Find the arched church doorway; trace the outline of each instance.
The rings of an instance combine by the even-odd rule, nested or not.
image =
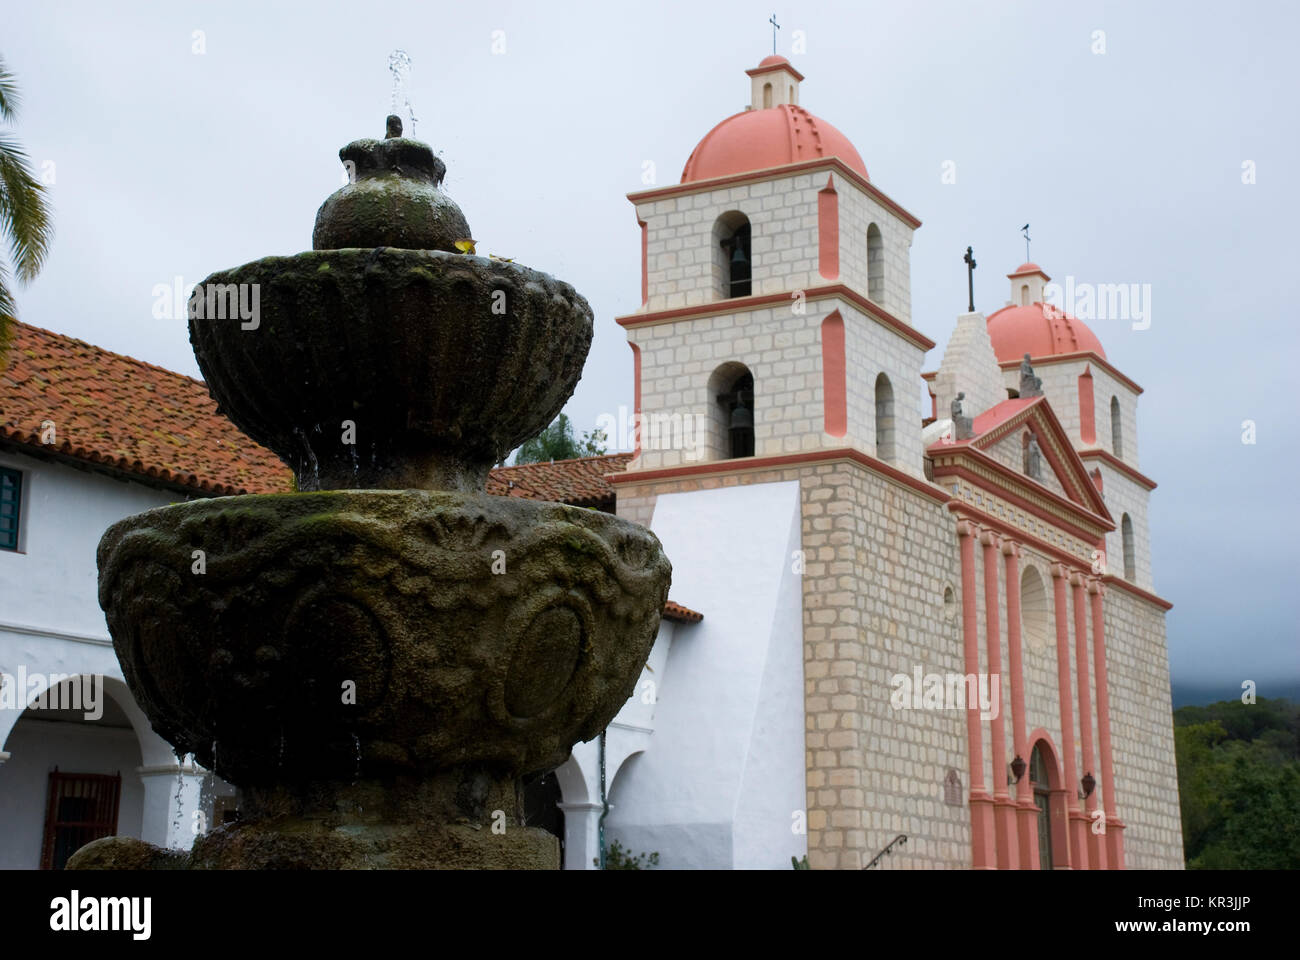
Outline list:
[[[1069,869],[1068,828],[1066,817],[1066,793],[1057,761],[1054,747],[1045,732],[1040,728],[1029,737],[1033,744],[1029,766],[1029,777],[1037,813],[1038,869],[1049,870],[1059,867]]]

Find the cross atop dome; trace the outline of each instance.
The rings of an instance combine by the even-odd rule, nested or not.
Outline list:
[[[773,54],[762,59],[757,67],[746,71],[752,82],[752,96],[750,110],[756,110],[770,108],[785,104],[798,105],[799,84],[804,78],[784,56]]]

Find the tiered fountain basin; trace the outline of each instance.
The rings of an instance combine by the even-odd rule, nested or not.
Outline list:
[[[390,117],[388,139],[355,141],[340,152],[359,177],[327,200],[317,216],[313,251],[258,261],[214,274],[196,288],[189,324],[196,357],[222,413],[293,467],[298,493],[201,500],[152,510],[110,526],[98,549],[100,599],[127,683],[157,733],[243,792],[242,819],[199,837],[190,852],[167,851],[121,837],[94,841],[70,858],[69,867],[193,868],[559,867],[558,840],[523,821],[522,778],[564,763],[574,742],[598,736],[627,701],[654,642],[672,571],[656,537],[641,526],[598,511],[485,494],[488,469],[554,419],[576,387],[592,337],[592,309],[567,283],[512,263],[454,252],[469,229],[457,206],[437,188],[445,169],[427,145],[400,137],[400,122]],[[231,291],[254,308],[250,317],[229,309]],[[228,309],[208,309],[213,289]]]

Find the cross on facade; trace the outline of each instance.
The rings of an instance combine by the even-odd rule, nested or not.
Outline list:
[[[780,28],[780,26],[777,22],[774,13],[769,20],[769,22],[773,28],[773,54],[775,55],[777,51],[777,32]]]
[[[963,259],[968,266],[968,312],[973,313],[975,309],[973,301],[973,271],[977,265],[973,257],[973,253],[972,249],[969,245]]]

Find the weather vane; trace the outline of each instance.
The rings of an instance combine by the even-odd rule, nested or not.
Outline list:
[[[773,26],[773,55],[776,55],[777,49],[777,31],[781,28],[777,21],[774,13],[772,15],[768,22]]]
[[[1030,246],[1029,225],[1027,222],[1021,229],[1026,241],[1026,262],[1030,262]]]

